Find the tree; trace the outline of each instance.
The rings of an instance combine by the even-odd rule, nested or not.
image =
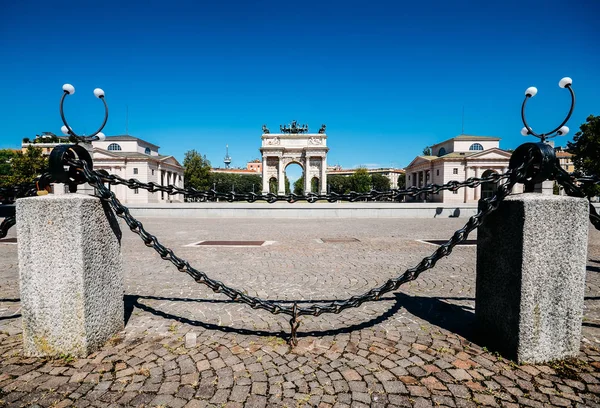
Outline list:
[[[297,179],[294,183],[294,191],[293,189],[294,194],[301,195],[305,194],[304,193],[304,175],[301,176],[301,177]]]
[[[397,185],[399,189],[404,189],[406,186],[406,175],[403,173],[398,176]]]
[[[351,177],[350,175],[351,190],[360,193],[370,192],[371,188],[371,178],[366,168],[358,168],[354,173]]]
[[[218,193],[228,193],[233,190],[237,193],[243,193],[260,192],[262,188],[262,177],[259,175],[247,175],[224,173],[214,173],[210,172],[209,185],[212,190],[213,186]]]
[[[330,192],[340,194],[344,194],[349,192],[351,188],[350,185],[350,177],[341,175],[330,175],[327,180],[329,185]]]
[[[13,150],[9,149],[0,149],[0,176],[9,176],[11,172],[11,160],[15,157],[17,153]]]
[[[430,156],[432,152],[431,149],[431,147],[427,146],[425,146],[423,150],[423,155],[426,156]]]
[[[0,167],[0,185],[5,186],[11,186],[22,183],[32,182],[37,177],[46,171],[48,167],[48,159],[43,156],[42,148],[30,147],[24,152],[19,152],[7,153],[4,149],[2,155],[4,159],[0,158],[0,163],[4,162]],[[7,169],[8,162],[10,167]]]
[[[582,172],[587,175],[600,175],[600,142],[600,116],[589,115],[586,122],[580,126],[580,130],[575,134],[572,142],[567,142],[567,148],[573,155],[573,160],[575,169]],[[584,191],[588,197],[600,195],[600,186],[595,185],[585,186]]]
[[[390,182],[389,178],[386,177],[381,174],[375,173],[371,175],[371,179],[372,185],[374,190],[381,191],[386,191],[390,190]]]
[[[194,188],[200,190],[207,190],[213,186],[210,183],[210,174],[211,166],[210,162],[205,156],[201,156],[196,150],[190,150],[185,153],[183,165],[184,169],[184,180],[185,188]]]

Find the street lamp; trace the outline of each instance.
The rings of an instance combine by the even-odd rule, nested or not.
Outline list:
[[[71,95],[75,93],[75,89],[73,85],[69,84],[64,84],[62,88],[63,90],[63,94],[60,103],[60,113],[64,126],[61,127],[61,131],[66,135],[74,138],[78,141],[89,142],[98,140],[101,141],[105,140],[105,135],[101,132],[107,122],[108,116],[108,107],[105,98],[105,92],[100,88],[96,88],[93,92],[95,96],[103,102],[105,110],[104,119],[99,129],[95,132],[88,136],[80,136],[76,134],[67,122],[64,112],[64,102],[67,95]]]
[[[523,136],[532,135],[540,139],[541,142],[545,142],[547,139],[567,134],[570,129],[565,125],[570,118],[573,112],[575,104],[575,95],[572,86],[572,79],[569,77],[564,77],[559,82],[559,87],[568,89],[571,97],[571,104],[570,109],[566,117],[561,124],[551,131],[546,133],[539,134],[533,131],[533,130],[529,125],[525,117],[525,108],[528,100],[536,95],[538,91],[536,87],[529,87],[525,92],[525,98],[522,105],[521,114],[523,123],[525,126],[521,129],[521,133]]]

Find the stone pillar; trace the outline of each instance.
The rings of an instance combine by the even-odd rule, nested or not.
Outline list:
[[[311,174],[310,169],[310,157],[306,155],[305,159],[304,178],[304,194],[306,194],[311,191],[311,180],[313,175]]]
[[[109,222],[101,201],[95,197],[69,194],[61,196],[48,195],[17,200],[16,209],[24,352],[26,356],[55,356],[61,354],[77,356],[85,356],[97,350],[112,336],[124,328],[123,269],[120,248],[120,232],[117,221]]]
[[[482,338],[481,344],[505,353],[507,357],[516,359],[520,362],[541,363],[578,355],[580,347],[586,269],[589,215],[588,201],[583,198],[566,197],[528,193],[516,196],[509,196],[500,204],[499,208],[488,216],[478,231],[476,294],[476,319]]]
[[[481,186],[478,186],[473,189],[474,191],[474,201],[478,201],[480,198],[481,190]],[[475,173],[474,177],[477,178],[480,176],[479,173],[479,168],[477,167],[474,168]]]
[[[469,199],[468,194],[469,190],[472,190],[469,188],[463,188],[464,201],[462,202],[467,203]],[[465,165],[465,174],[464,176],[466,181],[469,177],[469,167]],[[445,194],[445,193],[446,192],[442,193]]]
[[[267,169],[267,157],[263,155],[262,162],[262,193],[265,194],[269,193],[269,179]]]
[[[320,185],[321,183],[320,190],[320,194],[326,194],[327,192],[327,175],[326,171],[327,167],[326,156],[323,156],[321,162],[321,170]]]
[[[280,195],[284,195],[285,193],[285,175],[283,165],[283,160],[280,156],[279,158],[278,165],[278,194]]]

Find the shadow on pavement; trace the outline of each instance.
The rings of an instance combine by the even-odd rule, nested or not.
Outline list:
[[[449,304],[441,299],[452,300],[475,301],[469,297],[448,297],[440,298],[411,296],[401,293],[397,293],[380,299],[384,301],[394,301],[390,308],[382,314],[374,318],[361,323],[339,328],[328,330],[301,331],[302,325],[297,337],[328,336],[351,332],[371,327],[386,321],[404,307],[409,313],[434,325],[460,335],[469,341],[474,341],[473,329],[474,323],[474,312],[472,307]],[[273,331],[257,330],[218,325],[182,317],[159,310],[139,302],[144,299],[180,302],[215,303],[237,303],[230,300],[200,299],[177,298],[135,295],[124,295],[125,309],[125,326],[129,320],[135,308],[139,309],[159,317],[202,328],[246,335],[271,336],[278,336],[288,339],[289,333],[282,331]],[[293,301],[271,300],[278,303],[316,303],[312,300]],[[323,300],[320,302],[329,302],[333,300]],[[287,320],[289,316],[284,316]]]

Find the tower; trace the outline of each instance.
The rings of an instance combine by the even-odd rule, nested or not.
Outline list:
[[[224,160],[225,167],[228,169],[230,168],[230,163],[231,165],[232,160],[228,153],[228,145],[226,145],[226,154]]]

